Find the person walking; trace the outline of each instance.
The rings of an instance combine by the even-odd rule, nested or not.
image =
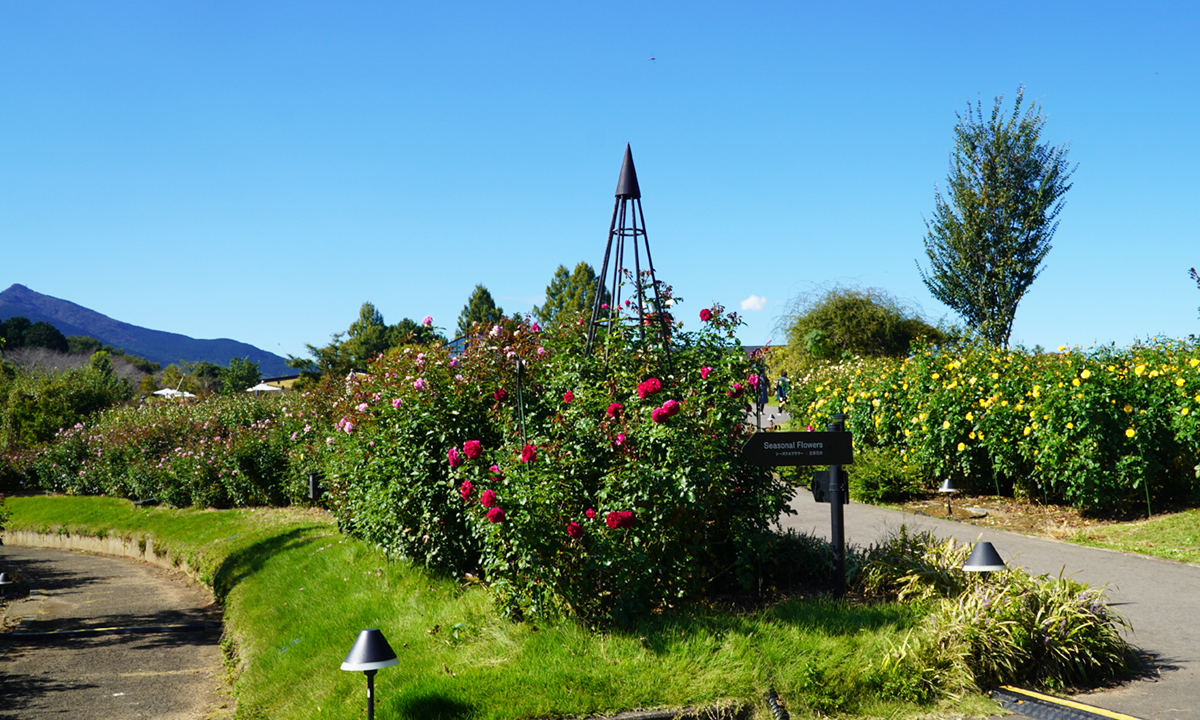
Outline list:
[[[775,389],[777,402],[779,408],[781,412],[785,411],[786,404],[790,390],[790,382],[786,370],[784,370],[776,383]]]

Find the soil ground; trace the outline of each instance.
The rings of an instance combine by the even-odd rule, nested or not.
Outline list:
[[[1082,531],[1120,523],[1121,521],[1085,517],[1078,508],[1043,504],[994,496],[976,496],[970,497],[952,496],[950,504],[953,519],[987,527],[1015,532],[1036,537],[1065,540]],[[947,518],[947,503],[944,497],[931,497],[911,501],[891,507],[913,513],[940,518]]]

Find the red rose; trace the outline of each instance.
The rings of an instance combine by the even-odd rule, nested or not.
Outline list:
[[[459,467],[462,463],[457,448],[451,447],[448,452],[448,461],[451,468]]]
[[[653,409],[652,414],[652,421],[657,424],[665,422],[668,417],[668,412],[662,407]]]
[[[582,536],[582,527],[576,522],[572,521],[567,526],[567,534],[572,538],[578,538]]]
[[[524,463],[533,463],[536,459],[536,445],[526,444],[523,448],[521,454],[521,461]]]
[[[658,392],[662,389],[661,381],[656,378],[650,378],[638,384],[637,393],[640,398],[645,398]]]
[[[496,401],[500,402],[504,402],[508,396],[506,390],[502,387],[493,392],[493,396]]]
[[[706,322],[712,319],[713,315],[710,309],[707,308],[700,310],[699,316],[702,321]]]
[[[469,499],[472,493],[474,488],[472,483],[468,480],[469,481],[464,481],[460,487],[460,492],[461,496],[464,501]]]
[[[572,391],[568,391],[562,395],[564,403],[569,404],[574,400],[574,396]]]
[[[620,519],[618,513],[614,511],[609,513],[604,520],[610,529],[615,529],[619,527]]]
[[[670,418],[680,413],[681,408],[681,404],[677,401],[672,399],[665,402],[662,408]]]
[[[606,523],[610,529],[629,528],[633,526],[634,522],[634,516],[632,511],[624,510],[626,511],[618,511],[609,513],[606,517]]]
[[[496,494],[491,488],[483,491],[480,502],[483,507],[488,508],[492,508],[497,503],[498,499]]]
[[[614,402],[609,405],[607,412],[607,416],[616,419],[618,419],[622,410],[624,409],[622,404]]]
[[[463,451],[468,459],[476,459],[481,453],[481,445],[480,441],[474,440],[469,440],[464,443]]]
[[[487,514],[487,518],[491,523],[495,524],[504,523],[506,514],[504,510],[499,507],[492,507]]]
[[[714,368],[707,366],[701,368],[700,372],[702,379],[707,379],[710,374]]]
[[[743,391],[743,385],[736,383],[734,383],[731,390],[727,392],[727,395],[731,397],[736,398],[741,396]]]
[[[596,511],[590,508],[585,511],[585,516],[589,519],[594,519],[596,515]]]
[[[493,464],[489,469],[492,475],[492,479],[495,481],[499,481],[504,479],[504,474],[500,470],[497,465]]]

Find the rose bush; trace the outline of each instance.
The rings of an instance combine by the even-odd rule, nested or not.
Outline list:
[[[354,433],[330,433],[325,467],[331,488],[330,503],[344,529],[406,557],[451,571],[479,573],[511,615],[572,613],[591,622],[623,622],[670,604],[714,593],[755,590],[765,544],[760,541],[790,500],[790,491],[763,468],[743,464],[738,453],[747,433],[742,402],[728,392],[748,371],[748,360],[732,334],[740,319],[719,309],[698,334],[673,329],[670,360],[652,337],[643,338],[636,316],[614,324],[591,354],[584,353],[587,327],[571,321],[545,330],[511,319],[474,336],[456,358],[444,348],[425,349],[423,363],[415,362],[415,349],[382,357],[361,376],[343,403]]]

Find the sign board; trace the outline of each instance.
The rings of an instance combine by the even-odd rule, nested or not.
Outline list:
[[[810,488],[815,502],[822,503],[831,503],[832,487],[832,470],[814,471]],[[849,495],[848,472],[838,469],[838,480],[841,503],[845,505],[849,503]]]
[[[755,465],[768,466],[844,465],[853,463],[852,434],[847,432],[759,432],[750,437],[743,447],[743,458]]]

